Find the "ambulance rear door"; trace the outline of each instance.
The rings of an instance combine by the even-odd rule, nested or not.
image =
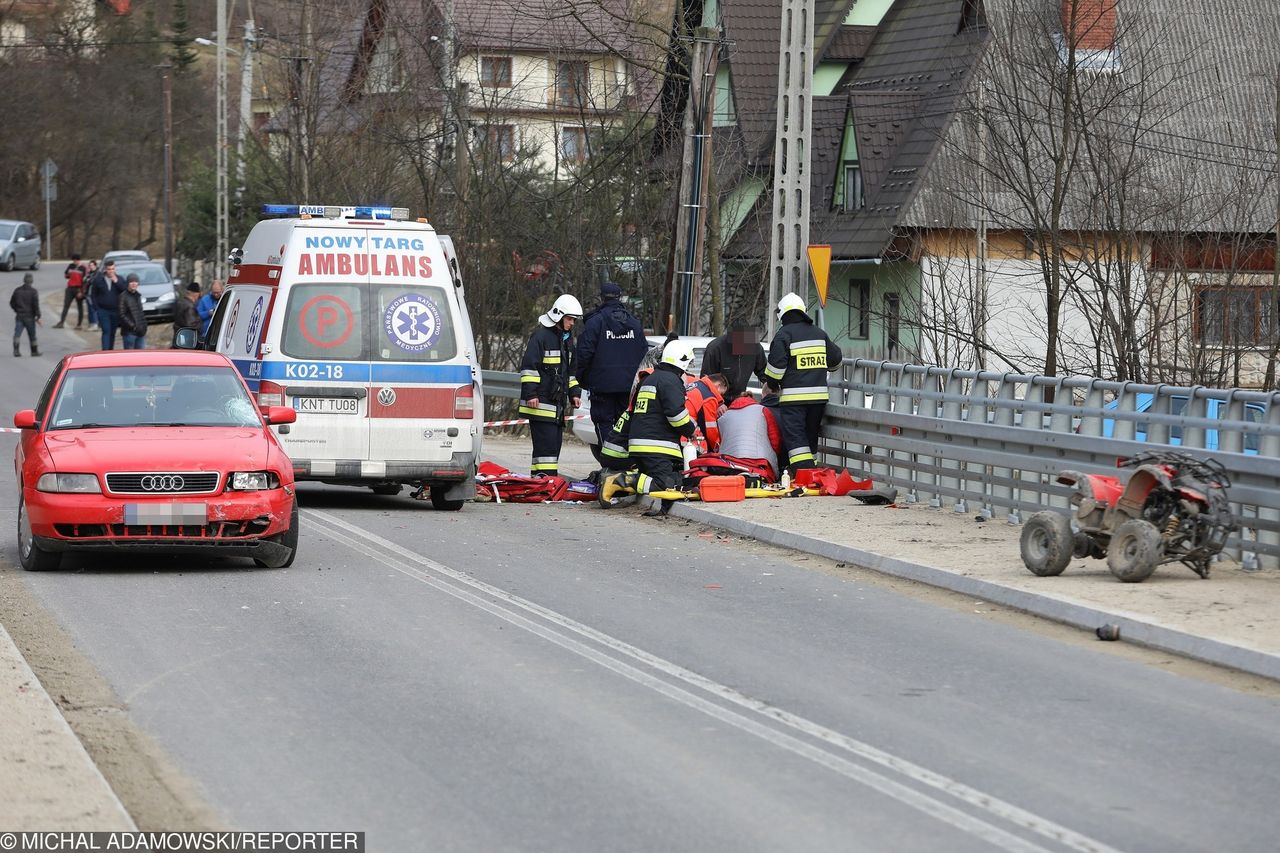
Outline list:
[[[432,230],[410,228],[389,230],[371,244],[369,300],[371,314],[370,337],[371,380],[369,388],[370,463],[450,463],[456,453],[470,453],[475,447],[473,420],[477,396],[471,361],[473,345],[461,319],[459,300],[439,242]],[[391,472],[402,467],[392,464]]]
[[[369,235],[363,227],[297,227],[288,250],[284,255],[280,301],[273,311],[268,341],[274,342],[270,352],[264,352],[263,386],[297,411],[297,421],[280,441],[292,459],[311,462],[306,468],[312,479],[357,479],[367,476],[365,462],[369,458],[368,393],[370,374],[368,361],[369,275],[363,258]]]

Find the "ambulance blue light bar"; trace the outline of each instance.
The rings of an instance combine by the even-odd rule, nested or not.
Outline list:
[[[348,206],[281,204],[263,204],[260,211],[262,216],[276,216],[289,217],[308,216],[328,218],[343,218],[408,221],[410,213],[407,208],[401,208],[374,206]]]

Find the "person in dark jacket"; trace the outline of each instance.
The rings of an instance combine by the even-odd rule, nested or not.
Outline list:
[[[755,329],[742,320],[732,326],[731,330],[710,342],[706,348],[700,372],[703,377],[719,373],[724,375],[728,382],[728,390],[724,396],[725,403],[729,404],[744,393],[752,373],[763,383],[767,364],[766,354],[759,342]]]
[[[604,464],[601,454],[604,439],[627,406],[637,370],[648,348],[641,323],[621,302],[622,290],[616,283],[606,282],[600,289],[601,305],[586,317],[575,349],[576,375],[581,386],[590,392],[590,415],[599,442],[591,448],[598,463]]]
[[[630,490],[640,494],[676,489],[681,482],[684,463],[681,439],[691,439],[695,432],[695,424],[686,407],[683,374],[693,359],[693,349],[687,342],[676,340],[665,344],[660,364],[641,382],[631,416],[628,448],[630,459],[636,464],[638,471],[611,475],[601,484],[600,501],[606,507],[617,492]],[[645,512],[647,516],[666,515],[673,502],[664,498],[659,507]]]
[[[117,320],[122,333],[124,349],[144,349],[147,324],[141,295],[138,290],[139,280],[137,274],[132,273],[127,276],[126,290],[119,295]]]
[[[93,301],[101,331],[102,349],[107,350],[113,349],[117,330],[120,295],[126,290],[126,283],[117,275],[114,261],[109,260],[104,263],[101,271],[91,280],[89,298]]]
[[[34,276],[30,273],[24,273],[23,282],[11,295],[10,306],[14,311],[16,320],[13,342],[13,356],[20,356],[19,348],[21,335],[24,329],[28,334],[31,356],[40,356],[37,341],[36,325],[41,324],[41,312],[39,295],[33,285]]]
[[[549,311],[539,317],[539,326],[530,338],[520,369],[521,395],[520,414],[528,419],[533,447],[531,474],[557,475],[566,413],[579,404],[578,381],[572,371],[574,350],[571,329],[582,314],[581,304],[574,296],[566,294],[558,297]]]
[[[778,303],[777,310],[781,326],[770,347],[766,376],[779,381],[780,389],[777,411],[787,452],[787,464],[793,475],[798,469],[814,467],[820,427],[828,400],[827,372],[839,369],[843,354],[822,329],[816,326],[806,312],[803,300],[794,293],[788,293]]]
[[[199,334],[201,330],[201,320],[196,303],[201,297],[201,289],[199,284],[191,281],[186,287],[182,298],[178,300],[175,309],[173,324],[174,340],[176,346],[177,332],[183,328],[195,330]]]

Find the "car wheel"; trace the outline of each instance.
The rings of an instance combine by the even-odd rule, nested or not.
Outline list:
[[[1143,581],[1153,573],[1162,555],[1162,539],[1159,529],[1149,522],[1142,519],[1130,519],[1122,524],[1111,538],[1107,558],[1108,566],[1112,574],[1123,582],[1134,583]]]
[[[388,496],[395,496],[400,494],[403,488],[402,484],[380,484],[382,485],[370,486],[371,490],[375,495]]]
[[[38,252],[31,263],[30,270],[34,271],[38,270],[40,263],[40,258]]]
[[[16,265],[16,257],[11,253],[5,260],[2,269],[7,272],[15,270]]]
[[[1057,512],[1045,511],[1032,515],[1024,525],[1020,540],[1021,555],[1027,568],[1034,574],[1041,577],[1058,576],[1064,571],[1072,557],[1075,544],[1069,518]]]
[[[28,571],[49,571],[59,568],[61,561],[61,554],[44,550],[35,541],[25,506],[25,502],[20,496],[18,519],[18,541],[20,561],[23,568]]]
[[[295,498],[291,512],[289,529],[278,535],[277,543],[288,548],[288,552],[286,556],[266,560],[255,558],[255,563],[262,568],[287,568],[293,564],[297,552],[299,537],[299,514],[298,505]]]
[[[460,511],[465,501],[461,499],[449,499],[445,497],[445,487],[432,487],[430,491],[431,502],[434,509],[445,511]]]

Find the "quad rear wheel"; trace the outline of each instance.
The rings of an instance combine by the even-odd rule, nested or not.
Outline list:
[[[1151,523],[1142,519],[1130,519],[1122,524],[1111,538],[1107,559],[1109,569],[1114,576],[1123,582],[1134,583],[1143,581],[1153,573],[1159,562],[1163,552],[1160,531]]]

